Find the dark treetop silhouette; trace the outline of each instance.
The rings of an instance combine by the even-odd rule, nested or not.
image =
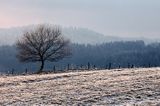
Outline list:
[[[25,35],[21,38],[21,39],[17,41],[16,46],[18,51],[17,58],[22,62],[41,62],[41,66],[38,72],[39,73],[41,73],[43,70],[45,61],[49,61],[52,62],[57,61],[64,58],[65,57],[71,55],[71,51],[69,45],[70,42],[62,36],[62,30],[61,32],[60,28],[51,26],[49,25],[39,25],[38,27],[33,30],[29,31],[23,34]]]

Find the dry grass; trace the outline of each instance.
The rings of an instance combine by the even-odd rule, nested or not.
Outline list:
[[[132,106],[160,106],[160,68],[151,68],[149,69],[133,69],[111,70],[107,70],[83,72],[68,73],[56,74],[36,75],[22,76],[0,76],[0,105],[65,105],[63,106],[70,105],[106,105],[113,106],[117,105]]]

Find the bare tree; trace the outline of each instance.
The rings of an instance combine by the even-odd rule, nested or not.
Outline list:
[[[16,46],[18,51],[17,58],[22,62],[41,62],[41,65],[39,70],[38,73],[41,73],[43,70],[45,62],[46,61],[54,62],[64,58],[65,57],[70,55],[71,53],[69,45],[70,42],[62,36],[62,32],[61,32],[60,28],[51,26],[49,25],[40,25],[33,30],[29,31],[23,34],[25,35],[21,38],[21,39],[17,41]]]

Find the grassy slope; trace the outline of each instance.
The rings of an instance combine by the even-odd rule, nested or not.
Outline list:
[[[37,105],[41,104],[46,105],[80,105],[84,104],[93,105],[135,105],[133,104],[149,106],[159,104],[160,106],[160,68],[151,68],[149,69],[124,69],[120,71],[111,70],[111,71],[106,70],[98,71],[68,73],[58,74],[37,75],[23,76],[15,76],[11,77],[1,76],[0,79],[0,105]]]

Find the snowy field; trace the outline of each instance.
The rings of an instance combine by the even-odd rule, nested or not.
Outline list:
[[[88,106],[92,105],[97,106],[95,105],[106,106],[160,106],[160,68],[151,68],[147,69],[130,69],[110,70],[92,71],[68,73],[54,74],[39,75],[17,76],[0,76],[0,105],[24,106],[37,105],[49,105],[58,106],[56,105],[71,106],[71,105],[78,106],[86,105]]]

